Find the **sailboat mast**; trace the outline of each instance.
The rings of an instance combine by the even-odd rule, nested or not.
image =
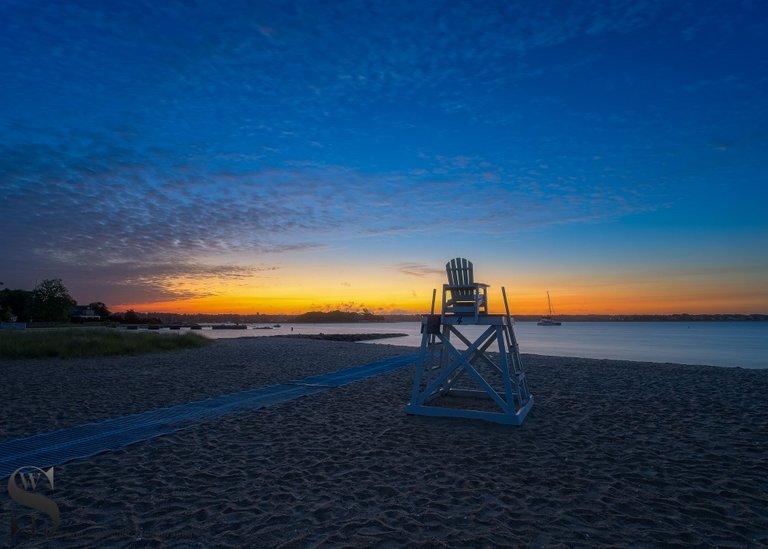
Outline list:
[[[545,326],[560,326],[562,322],[556,321],[553,317],[553,313],[549,291],[547,291],[548,315],[542,317],[542,318],[538,323],[538,325]]]

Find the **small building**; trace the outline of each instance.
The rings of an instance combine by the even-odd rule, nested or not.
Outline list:
[[[79,306],[77,305],[73,307],[72,313],[70,314],[71,320],[78,322],[89,321],[97,321],[102,319],[90,306]]]

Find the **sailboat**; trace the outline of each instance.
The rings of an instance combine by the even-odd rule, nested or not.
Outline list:
[[[538,321],[537,325],[542,326],[560,326],[561,322],[554,319],[552,309],[550,296],[547,290],[548,308],[549,312]]]

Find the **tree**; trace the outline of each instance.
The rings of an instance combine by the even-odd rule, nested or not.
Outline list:
[[[103,320],[107,318],[112,314],[104,303],[100,302],[94,302],[89,304],[89,308],[92,310]]]
[[[0,322],[12,322],[16,320],[16,316],[12,314],[11,308],[6,305],[0,305]]]
[[[128,309],[125,313],[123,318],[125,323],[132,324],[136,324],[140,322],[140,319],[137,313],[132,309]]]
[[[6,307],[10,310],[10,314],[16,317],[19,322],[25,322],[29,320],[29,315],[31,308],[32,292],[23,290],[11,290],[6,288],[0,291],[0,308]]]
[[[34,290],[32,296],[32,319],[39,321],[67,321],[76,302],[69,294],[61,279],[45,279]]]

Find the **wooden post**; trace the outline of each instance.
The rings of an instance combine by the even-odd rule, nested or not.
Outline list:
[[[513,363],[513,371],[517,374],[523,373],[524,369],[519,351],[519,346],[516,339],[512,325],[512,321],[508,305],[505,287],[502,287],[502,291],[506,312],[508,325],[507,334],[508,334],[510,351],[512,355]]]

